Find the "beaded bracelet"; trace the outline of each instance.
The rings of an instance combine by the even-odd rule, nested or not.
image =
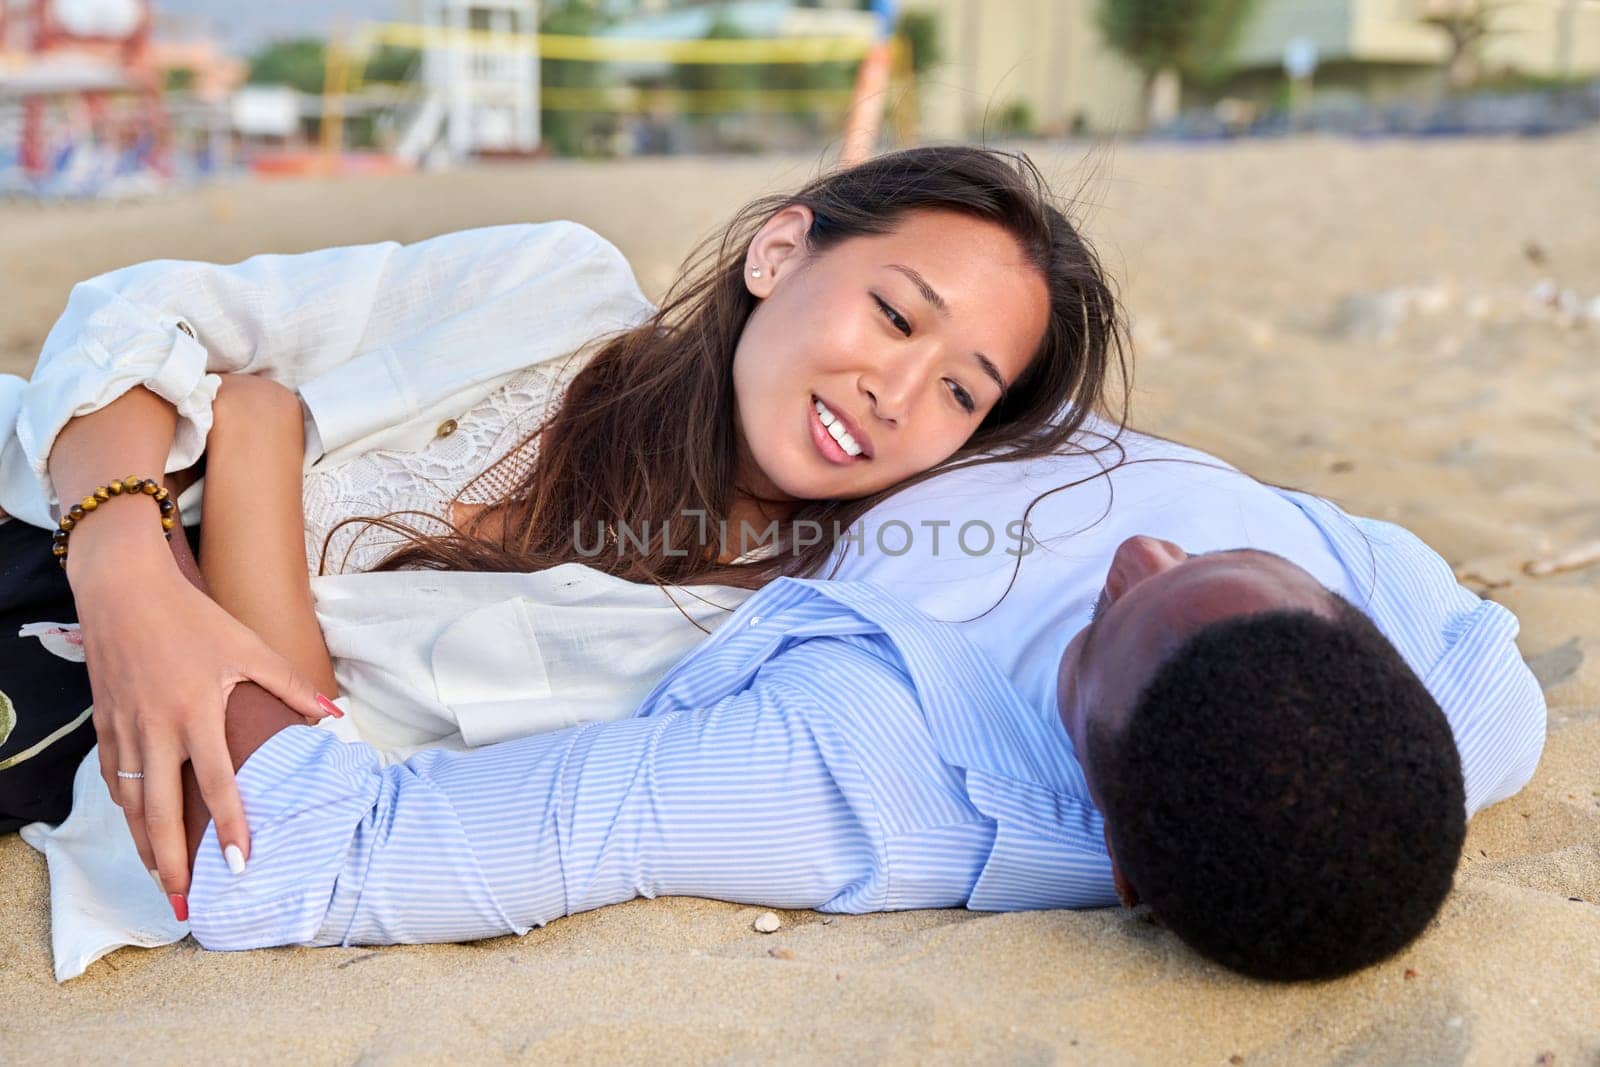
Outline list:
[[[142,494],[152,497],[158,504],[160,511],[160,522],[165,535],[169,540],[176,523],[176,502],[170,498],[168,490],[154,480],[130,477],[95,488],[92,493],[63,513],[53,534],[52,552],[60,566],[64,568],[66,563],[70,533],[89,513],[98,509],[101,504],[116,496]]]

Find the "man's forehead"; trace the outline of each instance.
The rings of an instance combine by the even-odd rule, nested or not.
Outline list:
[[[1163,646],[1179,643],[1195,629],[1236,615],[1283,607],[1308,607],[1310,591],[1327,592],[1322,585],[1291,561],[1272,552],[1248,546],[1191,553],[1188,561],[1206,560],[1207,565],[1188,572],[1192,575],[1167,595],[1146,604],[1142,623],[1134,624]],[[1302,589],[1284,582],[1275,575],[1286,569],[1306,578]],[[1091,628],[1091,632],[1107,621],[1107,612],[1101,612]],[[1218,569],[1216,564],[1235,564]]]
[[[1186,596],[1164,597],[1151,606],[1137,626],[1142,630],[1153,630],[1157,645],[1174,647],[1194,628],[1237,614],[1245,614],[1272,606],[1264,597],[1253,607],[1247,604],[1236,604],[1243,611],[1231,610],[1207,596],[1195,597],[1196,592],[1215,592],[1226,604],[1229,594],[1220,586],[1231,586],[1235,593],[1242,591],[1247,592],[1247,600],[1254,600],[1265,591],[1251,588],[1253,583],[1240,584],[1235,576],[1231,581],[1219,575],[1216,581],[1203,581],[1199,590],[1190,587]],[[1276,562],[1304,574],[1320,591],[1323,587],[1291,561],[1273,552],[1251,546],[1239,546],[1187,554],[1190,561],[1202,559],[1221,560],[1236,556],[1243,562],[1255,560]],[[1108,621],[1109,612],[1102,610],[1088,627],[1081,655],[1083,661],[1089,660]]]
[[[1242,568],[1206,569],[1198,572],[1180,597],[1173,597],[1163,612],[1170,622],[1186,630],[1236,616],[1280,609],[1322,612],[1333,610],[1333,593],[1299,564],[1263,549],[1225,549],[1218,552],[1197,553],[1194,558],[1237,561],[1246,565]],[[1265,566],[1250,566],[1257,561]]]

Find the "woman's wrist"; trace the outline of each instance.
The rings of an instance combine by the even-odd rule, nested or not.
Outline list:
[[[142,575],[174,566],[160,521],[159,508],[149,499],[118,499],[104,504],[73,529],[65,569],[69,584],[76,591],[103,576]]]

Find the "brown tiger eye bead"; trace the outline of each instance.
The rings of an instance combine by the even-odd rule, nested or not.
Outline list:
[[[59,524],[59,529],[67,531],[72,530],[76,524],[76,521],[69,512],[61,517]]]
[[[159,485],[153,481],[146,479],[141,484],[141,491],[148,495],[155,495],[162,489]]]
[[[172,531],[176,522],[175,518],[168,516],[163,516],[160,521],[164,531]]]
[[[52,554],[58,558],[66,557],[68,549],[66,543],[58,542],[52,546]]]
[[[110,496],[120,496],[123,491],[123,485],[118,481],[111,481],[105,488]]]
[[[157,501],[163,501],[167,499],[169,494],[165,487],[160,487],[158,486],[152,494]]]
[[[68,516],[75,520],[81,520],[84,516],[87,510],[80,504],[76,504],[71,507],[68,512]]]
[[[100,486],[94,490],[93,495],[95,499],[102,502],[108,500],[110,495],[109,489],[105,486]]]
[[[79,506],[86,512],[90,512],[96,509],[99,505],[99,500],[93,495],[84,497]]]
[[[122,480],[124,491],[129,493],[138,492],[142,483],[140,478],[136,476],[128,476]]]
[[[170,514],[176,510],[176,504],[171,498],[159,501],[161,514],[166,515]]]

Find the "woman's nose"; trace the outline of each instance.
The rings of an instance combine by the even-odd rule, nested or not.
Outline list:
[[[911,346],[906,346],[861,374],[860,387],[869,399],[875,416],[887,422],[902,423],[911,410],[919,390],[932,373],[937,353],[930,348],[920,353]]]
[[[903,421],[909,409],[911,392],[902,381],[898,383],[893,376],[878,375],[863,379],[862,388],[868,399],[874,416],[886,422],[898,424]]]
[[[1188,559],[1188,555],[1178,544],[1147,535],[1135,535],[1122,542],[1115,552],[1106,586],[1107,592],[1113,600],[1121,596],[1129,589],[1140,582],[1171,569]]]

